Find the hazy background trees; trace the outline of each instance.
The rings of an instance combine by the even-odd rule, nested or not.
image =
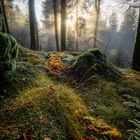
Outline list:
[[[122,67],[126,67],[130,66],[132,58],[134,46],[135,37],[137,26],[138,17],[139,13],[138,10],[130,6],[127,1],[111,0],[102,0],[98,1],[94,0],[66,0],[66,14],[61,16],[61,0],[57,0],[57,4],[55,0],[35,0],[35,8],[37,19],[39,38],[39,47],[44,50],[48,51],[52,51],[61,50],[62,45],[64,48],[62,50],[75,51],[83,51],[94,46],[99,48],[106,54],[108,59],[112,62],[118,66]],[[10,31],[22,45],[26,47],[30,47],[30,35],[28,5],[28,0],[6,0],[6,4],[8,8],[6,8],[7,15],[10,28]],[[61,41],[61,32],[62,34],[61,25],[61,21],[63,16],[67,19],[62,21],[66,21],[66,29],[63,30],[65,34]],[[66,46],[61,44],[62,41]]]

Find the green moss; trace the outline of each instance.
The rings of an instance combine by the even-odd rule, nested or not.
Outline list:
[[[65,54],[62,58],[62,62],[66,64],[71,65],[75,62],[76,58],[72,55],[70,54],[66,54],[65,52]]]
[[[88,50],[78,57],[79,58],[75,61],[70,70],[70,72],[76,76],[76,77],[81,79],[82,77],[82,80],[88,79],[89,78],[96,74],[97,74],[104,77],[110,77],[115,79],[119,77],[120,76],[120,72],[107,62],[106,58],[104,54],[102,54],[100,50],[96,48],[93,48]]]
[[[21,61],[17,63],[17,67],[16,71],[10,71],[6,72],[4,76],[6,81],[5,82],[6,86],[2,88],[5,92],[10,94],[4,94],[4,99],[1,95],[0,100],[1,109],[0,107],[0,139],[14,139],[19,138],[22,134],[27,132],[29,128],[33,129],[33,135],[34,139],[44,139],[46,136],[56,140],[82,139],[84,130],[85,122],[84,118],[91,117],[96,120],[96,117],[102,118],[110,124],[115,127],[119,127],[124,133],[129,128],[127,120],[130,119],[131,115],[128,109],[123,105],[123,101],[122,94],[132,94],[136,91],[136,95],[139,95],[140,88],[140,82],[139,72],[137,75],[131,73],[127,74],[128,78],[123,78],[116,82],[104,78],[107,74],[117,77],[116,71],[118,72],[116,68],[108,63],[104,55],[97,49],[91,49],[86,52],[78,57],[77,61],[72,65],[73,69],[73,74],[75,74],[74,69],[77,70],[78,77],[80,72],[83,72],[81,75],[86,72],[86,77],[91,76],[94,74],[99,74],[104,77],[96,76],[94,82],[87,86],[84,84],[77,84],[76,90],[73,89],[73,86],[69,87],[64,84],[59,82],[54,79],[47,76],[48,72],[46,71],[48,67],[46,63],[48,58],[48,55],[41,52],[36,52],[20,47],[20,55],[19,60]],[[83,62],[80,61],[78,67],[75,63],[82,58]],[[84,72],[81,70],[83,65],[87,66]],[[86,60],[82,57],[86,55]],[[12,97],[8,95],[11,94],[14,93]],[[131,83],[135,83],[135,86]]]
[[[1,64],[2,64],[4,65],[0,67],[4,69],[2,70],[15,70],[16,68],[16,61],[18,56],[18,52],[17,43],[15,39],[11,36],[7,34],[4,33],[0,33],[0,60]]]

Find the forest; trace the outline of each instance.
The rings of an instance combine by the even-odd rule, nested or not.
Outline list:
[[[140,140],[140,0],[0,0],[0,140]]]

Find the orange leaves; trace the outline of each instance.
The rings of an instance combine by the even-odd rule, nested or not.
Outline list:
[[[122,138],[122,134],[115,128],[112,128],[108,133],[112,136],[113,140],[120,140]]]
[[[58,53],[51,54],[50,57],[63,57],[65,55],[64,52],[56,52]]]
[[[51,138],[47,137],[45,137],[44,140],[51,140]]]
[[[90,131],[93,131],[98,132],[98,129],[95,128],[93,124],[90,124],[86,126],[86,129]]]
[[[110,137],[113,140],[122,140],[122,135],[116,128],[112,128],[112,127],[107,125],[104,121],[105,120],[100,119],[94,120],[95,119],[91,120],[90,118],[89,122],[86,118],[86,120],[84,120],[85,127],[84,128],[84,135],[83,133],[85,140],[96,140],[96,138]]]
[[[67,65],[66,65],[60,61],[53,59],[51,60],[49,60],[48,63],[49,67],[55,69],[63,70],[63,69],[67,68]]]
[[[87,140],[96,140],[94,136],[92,136]]]
[[[68,65],[64,64],[61,60],[61,59],[64,55],[64,53],[62,52],[56,52],[58,53],[54,53],[50,55],[48,61],[48,65],[51,70],[54,74],[55,75],[61,75],[68,67]]]

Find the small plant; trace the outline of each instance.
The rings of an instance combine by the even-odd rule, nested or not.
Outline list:
[[[129,140],[140,140],[140,121],[136,119],[132,120],[129,121],[134,125],[135,128],[129,131],[132,133],[130,135]]]
[[[128,101],[124,103],[124,104],[130,108],[133,112],[135,117],[135,119],[131,120],[128,121],[134,126],[133,129],[129,130],[130,134],[129,140],[140,140],[140,99],[139,98],[126,95],[125,96],[128,100]]]

